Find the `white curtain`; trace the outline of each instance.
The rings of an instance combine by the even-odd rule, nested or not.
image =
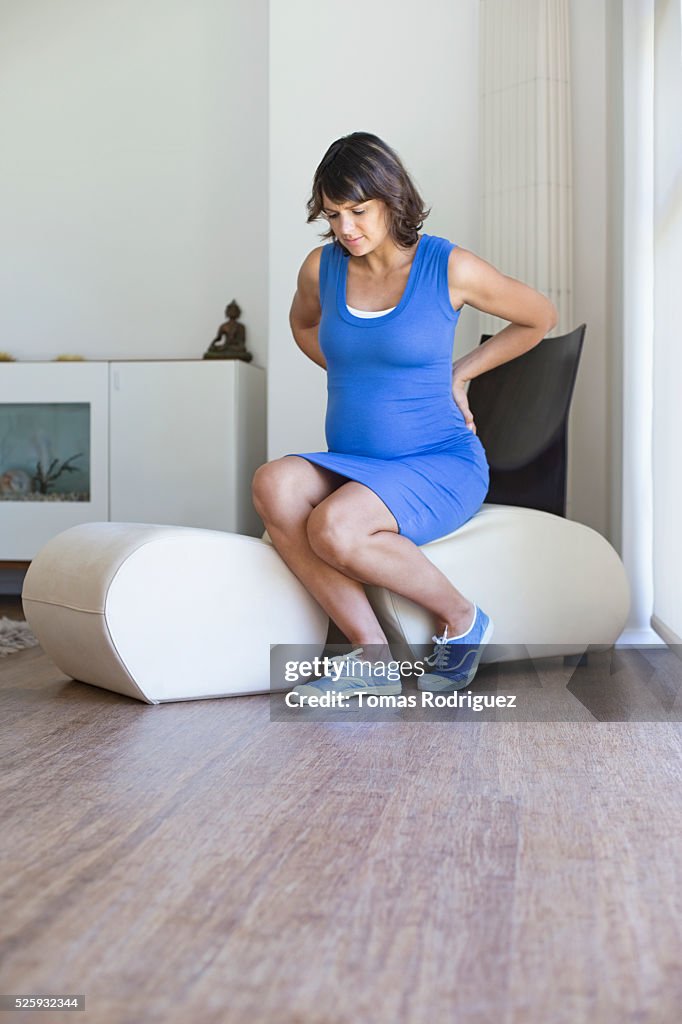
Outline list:
[[[560,320],[551,334],[560,335],[573,329],[572,154],[569,27],[568,0],[480,0],[480,83],[481,107],[480,158],[482,195],[480,255],[505,274],[523,281],[549,297],[557,308]],[[480,331],[492,334],[504,328],[506,321],[480,313]]]

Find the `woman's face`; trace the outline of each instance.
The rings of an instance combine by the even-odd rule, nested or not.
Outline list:
[[[386,240],[388,233],[388,208],[383,200],[373,199],[358,203],[332,203],[323,192],[323,213],[336,237],[352,255],[365,255]]]

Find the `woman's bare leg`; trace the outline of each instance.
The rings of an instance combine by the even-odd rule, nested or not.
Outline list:
[[[261,466],[253,480],[254,504],[266,527],[274,545],[284,560],[352,644],[388,646],[385,635],[365,594],[363,583],[384,586],[431,610],[438,619],[440,633],[446,625],[451,636],[463,632],[471,623],[474,607],[427,558],[411,540],[399,534],[395,518],[378,496],[365,486],[311,464],[298,456],[287,456]]]
[[[345,477],[311,463],[299,456],[285,456],[262,465],[254,474],[252,488],[254,506],[265,525],[274,547],[288,566],[353,645],[372,645],[373,656],[391,658],[386,637],[368,600],[362,583],[329,564],[312,550],[307,533],[307,521],[313,509],[329,495],[347,482]]]
[[[413,541],[397,532],[396,520],[378,496],[364,485],[350,481],[320,502],[308,516],[307,531],[312,550],[341,572],[360,582],[384,587],[413,601],[431,611],[437,617],[439,633],[447,626],[449,635],[461,634],[472,624],[474,605],[458,591],[441,571],[430,561]]]

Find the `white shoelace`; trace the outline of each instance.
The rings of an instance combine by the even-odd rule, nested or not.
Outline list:
[[[433,634],[432,639],[435,643],[436,647],[432,655],[425,657],[426,663],[437,668],[446,668],[448,663],[449,656],[447,630],[447,624],[444,629],[444,633],[441,638]]]

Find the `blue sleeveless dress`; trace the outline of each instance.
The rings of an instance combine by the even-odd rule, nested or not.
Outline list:
[[[346,283],[349,258],[344,256],[341,246],[333,241],[322,247],[319,276],[321,319],[317,338],[327,363],[327,406],[325,429],[328,452],[291,453],[361,483],[378,495],[394,516],[400,532],[419,546],[454,531],[478,511],[489,488],[489,470],[482,442],[468,427],[452,395],[452,364],[454,335],[460,311],[453,311],[448,290],[448,257],[455,244],[442,237],[421,233],[400,304],[380,316],[365,318],[355,315],[346,304]]]

